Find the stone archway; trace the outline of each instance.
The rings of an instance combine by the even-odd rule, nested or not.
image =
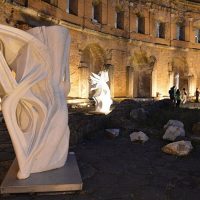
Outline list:
[[[179,77],[179,89],[182,90],[182,88],[185,88],[188,92],[189,88],[189,69],[186,58],[184,57],[174,57],[172,61],[172,71],[173,79],[172,77],[173,83],[174,85],[175,83],[175,77],[178,73]]]
[[[92,72],[95,73],[99,73],[104,67],[106,63],[106,54],[102,47],[98,44],[94,43],[87,45],[83,50],[82,52],[80,65],[79,68],[79,96],[82,98],[87,98],[92,96],[92,94],[90,91],[90,87],[89,78]]]
[[[148,57],[146,51],[139,49],[139,50],[134,52],[133,56],[132,56],[130,61],[131,65],[133,68],[133,96],[136,97],[144,97],[146,98],[154,96],[155,85],[153,85],[157,82],[155,80],[156,76],[156,72],[154,67],[156,62],[156,60],[155,56],[152,56]]]

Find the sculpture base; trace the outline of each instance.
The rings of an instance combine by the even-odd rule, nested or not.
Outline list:
[[[13,162],[6,176],[1,185],[1,194],[22,193],[26,193],[49,192],[69,192],[78,191],[82,189],[82,181],[77,163],[75,155],[73,152],[69,152],[68,159],[65,165],[61,168],[44,172],[32,174],[29,178],[22,180],[17,179],[16,177],[18,170],[18,164],[16,158]]]

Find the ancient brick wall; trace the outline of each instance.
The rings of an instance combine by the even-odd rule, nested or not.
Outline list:
[[[71,88],[70,97],[78,97],[87,98],[91,96],[89,78],[91,72],[97,73],[105,67],[109,70],[110,80],[110,85],[113,97],[121,97],[130,96],[141,97],[143,96],[148,97],[155,96],[159,93],[163,96],[167,96],[169,88],[174,84],[174,77],[178,72],[180,76],[180,88],[186,87],[191,96],[197,87],[200,87],[200,44],[195,42],[195,30],[200,30],[200,5],[191,3],[186,4],[182,1],[178,0],[172,1],[162,0],[159,5],[157,1],[150,3],[144,0],[139,2],[135,1],[100,0],[102,1],[84,0],[77,0],[77,15],[68,13],[66,1],[58,0],[57,4],[47,3],[41,0],[36,1],[32,0],[20,1],[9,2],[1,1],[1,6],[0,23],[12,26],[25,30],[35,26],[48,25],[59,25],[64,26],[70,30],[72,39],[70,57],[70,70]],[[100,22],[96,22],[93,18],[92,9],[94,2],[101,2],[101,11]],[[164,38],[157,37],[156,26],[157,22],[166,24],[164,30],[165,34]],[[116,28],[116,12],[123,12],[123,29]],[[144,34],[138,33],[136,20],[139,16],[144,18]],[[177,39],[177,25],[184,26],[184,41]]]

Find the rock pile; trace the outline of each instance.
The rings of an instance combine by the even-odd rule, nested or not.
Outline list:
[[[130,113],[130,118],[134,120],[140,121],[141,120],[146,120],[149,114],[144,108],[135,108],[137,109],[133,109]]]
[[[175,120],[169,120],[167,124],[164,127],[165,133],[163,136],[163,138],[164,140],[175,141],[177,137],[185,137],[185,134],[184,125],[181,121]],[[169,144],[164,146],[162,149],[162,151],[168,154],[176,155],[177,156],[184,156],[188,155],[193,148],[193,147],[190,141],[186,141],[182,140],[181,141],[173,142]]]

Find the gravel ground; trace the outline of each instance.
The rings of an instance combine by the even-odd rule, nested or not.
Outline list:
[[[41,200],[45,199],[72,200],[143,200],[194,200],[200,200],[200,146],[196,145],[194,150],[188,157],[178,157],[165,154],[161,151],[161,147],[167,143],[158,138],[151,138],[146,144],[131,143],[128,136],[120,136],[114,139],[110,139],[105,136],[103,131],[101,136],[91,140],[86,140],[79,144],[71,150],[75,151],[80,169],[84,185],[83,191],[73,194],[65,194],[43,195],[34,194],[2,196],[0,198],[2,200],[9,200],[13,199],[18,200]],[[0,180],[2,180],[10,165],[14,157],[14,153],[8,136],[5,131],[1,131],[0,136]]]
[[[73,145],[70,150],[75,152],[83,181],[83,190],[77,193],[71,194],[58,193],[54,194],[20,194],[16,195],[0,196],[0,200],[200,200],[200,144],[193,141],[194,149],[187,157],[178,157],[162,153],[161,148],[168,143],[161,139],[162,131],[155,126],[154,128],[145,127],[147,133],[150,138],[150,140],[144,144],[135,143],[131,143],[128,130],[121,130],[119,138],[110,138],[104,130],[99,130],[99,133],[94,132],[95,137],[90,133],[91,138],[82,140],[77,145]],[[12,162],[15,156],[10,139],[4,124],[0,123],[0,182],[2,181]],[[91,120],[86,117],[87,121]],[[150,125],[155,122],[153,120]],[[191,113],[188,118],[191,118]]]

